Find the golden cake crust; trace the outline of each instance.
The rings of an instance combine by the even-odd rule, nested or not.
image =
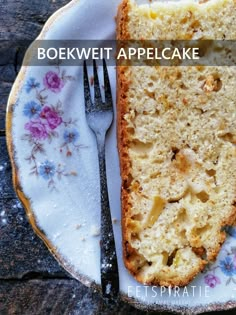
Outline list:
[[[138,218],[139,214],[134,212],[134,197],[141,196],[141,203],[145,199],[145,195],[140,188],[140,183],[133,178],[133,161],[130,153],[130,149],[133,143],[132,134],[133,130],[130,124],[131,120],[126,118],[127,113],[131,116],[129,105],[130,105],[130,95],[129,91],[132,87],[134,78],[130,71],[129,67],[123,66],[117,66],[117,123],[118,145],[122,183],[122,191],[121,195],[122,203],[122,218],[123,258],[126,267],[129,271],[140,283],[151,285],[176,286],[182,286],[186,285],[202,270],[209,261],[214,261],[226,237],[225,232],[219,230],[217,241],[214,246],[208,248],[206,256],[206,250],[202,244],[204,242],[197,235],[189,237],[191,243],[183,245],[165,258],[165,254],[156,256],[156,265],[150,261],[140,252],[139,247],[131,244],[131,238],[138,239],[140,235],[140,223]],[[117,22],[117,40],[124,40],[133,39],[128,27],[129,21],[129,15],[131,8],[131,2],[128,0],[123,0],[118,9]],[[173,164],[178,171],[179,176],[184,176],[192,172],[191,158],[188,158],[188,149],[182,149],[175,153],[175,160]],[[218,78],[211,78],[212,74],[204,70],[206,75],[202,88],[205,94],[199,96],[199,102],[206,103],[211,100],[211,93],[216,92],[215,88]],[[234,198],[232,201],[231,210],[228,210],[227,217],[220,219],[220,226],[230,225],[234,223],[236,219],[235,196],[235,185],[234,188]],[[231,143],[226,147],[228,155],[225,159],[230,159],[229,167],[235,167],[232,159],[236,157],[235,148],[231,147],[231,144],[235,144],[235,136],[231,129],[229,139],[224,138]],[[193,264],[186,274],[182,273],[181,275],[171,269],[172,264],[177,265],[176,270],[179,270],[179,261],[189,262],[192,259]],[[176,72],[174,67],[170,70],[159,70],[158,75],[163,76],[168,75],[176,77]],[[209,202],[204,200],[206,196],[196,189],[191,187],[196,195],[197,194],[204,204]],[[157,272],[154,270],[158,265],[159,258],[161,262],[165,261],[165,267]],[[156,208],[163,202],[162,198],[157,196]],[[194,167],[201,169],[199,162],[194,162]],[[183,99],[183,106],[189,101],[184,98]],[[169,197],[168,203],[176,202]],[[196,229],[201,233],[205,227]],[[209,177],[212,177],[211,173],[213,169],[209,169]],[[167,103],[164,98],[162,105]],[[186,75],[184,71],[180,75]],[[171,108],[172,104],[167,104]],[[145,78],[145,70],[143,73]],[[134,192],[134,196],[130,195]],[[145,142],[144,145],[149,144]],[[181,209],[180,216],[182,215]]]

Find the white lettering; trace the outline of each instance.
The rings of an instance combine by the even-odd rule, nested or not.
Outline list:
[[[173,59],[177,57],[177,58],[181,59],[181,56],[178,48],[175,48],[173,54],[172,53],[172,58],[170,59]]]
[[[152,286],[152,292],[155,294],[151,296],[154,298],[157,297],[157,293],[156,289],[157,287],[156,286]]]
[[[185,285],[182,296],[184,297],[186,295],[188,297],[189,297],[188,290],[186,286]]]
[[[148,293],[148,286],[144,286],[145,292],[145,297],[147,297]]]
[[[38,48],[38,59],[40,60],[45,59],[46,55],[45,53],[45,49],[43,48]]]
[[[73,54],[74,50],[75,52],[75,48],[71,48],[73,49],[68,49],[68,53],[67,51],[68,57],[66,58],[70,59],[71,58],[75,60],[76,59],[74,55]]]
[[[160,291],[161,295],[161,296],[165,293],[166,289],[166,288],[167,287],[161,286],[161,293]]]
[[[128,297],[132,297],[132,292],[129,290],[132,290],[133,287],[132,286],[128,286]]]
[[[66,55],[66,49],[64,48],[59,48],[59,59],[61,60],[65,60],[67,58]]]
[[[49,48],[47,51],[47,58],[51,60],[56,59],[58,57],[58,53],[56,48]],[[54,55],[50,55],[52,51],[53,54],[54,52]]]
[[[151,60],[150,59],[152,60],[154,57],[154,53],[153,48],[147,48],[147,60]]]
[[[184,61],[186,58],[190,60],[191,58],[192,57],[188,55],[189,51],[191,51],[191,48],[188,48],[187,51],[184,47],[183,49],[183,57]]]
[[[82,48],[81,50],[78,48],[76,48],[76,50],[77,56],[79,60],[84,59],[89,59],[90,51],[91,53],[91,49],[90,47],[87,51],[85,48]]]
[[[129,59],[131,59],[131,57],[136,55],[136,49],[131,47],[130,49],[129,47]]]
[[[99,59],[99,48],[93,48],[92,51],[92,59],[97,59],[95,60]]]
[[[136,288],[136,297],[141,298],[142,294],[141,293],[141,288],[142,287],[138,286]]]
[[[211,287],[207,286],[205,288],[205,297],[209,298],[210,297],[209,294],[209,288]]]
[[[193,298],[195,295],[195,290],[196,286],[191,286],[193,294]]]
[[[112,50],[111,46],[110,48],[108,47],[109,48],[104,48],[104,51],[106,51],[106,57],[109,61],[110,57],[110,53]]]
[[[155,48],[155,59],[158,60],[162,59],[163,58],[159,56],[159,53],[158,48]]]
[[[193,48],[193,59],[196,60],[200,59],[199,52],[199,48]]]
[[[174,288],[174,297],[178,296],[179,298],[179,295],[180,287],[176,286]]]
[[[172,50],[169,48],[164,48],[162,52],[162,54],[163,58],[167,60],[171,59],[171,58],[165,55],[165,52]],[[173,59],[173,56],[172,57]]]
[[[118,54],[117,59],[119,60],[121,58],[127,59],[127,56],[124,48],[121,48]]]
[[[143,56],[146,54],[146,50],[143,48],[139,48],[138,51],[138,59],[142,58],[140,57]]]

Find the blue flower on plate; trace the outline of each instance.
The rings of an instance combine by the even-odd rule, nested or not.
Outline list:
[[[23,112],[25,116],[29,117],[30,118],[36,117],[39,116],[39,115],[41,111],[41,106],[35,102],[33,101],[31,101],[25,104]]]
[[[232,237],[236,239],[236,228],[231,226],[227,226],[226,229],[225,229],[228,234]]]
[[[40,165],[39,169],[39,173],[45,180],[49,180],[50,179],[54,176],[56,172],[56,168],[54,164],[51,162],[47,160],[48,161],[46,161]]]
[[[32,89],[37,88],[41,87],[40,86],[40,83],[38,82],[36,82],[35,78],[31,78],[33,77],[29,78],[29,79],[25,85],[25,89],[27,93],[30,93]]]
[[[78,140],[79,136],[79,134],[77,130],[75,129],[67,129],[69,130],[65,130],[64,135],[64,139],[66,143],[73,143],[73,144]]]
[[[223,273],[227,276],[232,276],[236,274],[236,268],[232,259],[230,256],[226,256],[224,260],[220,260],[220,268]]]

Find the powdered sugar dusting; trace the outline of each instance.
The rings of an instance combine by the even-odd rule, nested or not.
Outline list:
[[[90,231],[91,235],[95,237],[100,235],[100,227],[95,225],[92,225]]]

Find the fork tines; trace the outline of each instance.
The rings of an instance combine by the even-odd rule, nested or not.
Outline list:
[[[113,118],[112,96],[108,73],[105,61],[103,60],[104,83],[105,95],[105,102],[102,101],[98,75],[95,61],[93,61],[94,85],[94,103],[91,99],[90,88],[86,63],[84,60],[84,91],[86,115],[88,125],[95,135],[96,136],[98,153],[100,177],[101,203],[101,257],[100,261],[101,271],[101,283],[103,296],[107,298],[117,298],[119,291],[119,276],[114,236],[111,217],[107,184],[105,154],[105,148],[106,134],[112,124]]]
[[[96,61],[94,59],[93,62],[93,74],[94,96],[94,104],[92,101],[90,91],[90,87],[87,68],[86,61],[85,59],[84,62],[84,93],[85,99],[86,111],[92,111],[96,109],[102,109],[102,107],[108,109],[108,108],[112,108],[112,95],[109,77],[105,59],[103,59],[103,66],[104,82],[104,86],[105,102],[102,101],[102,99],[99,80],[97,69]]]

